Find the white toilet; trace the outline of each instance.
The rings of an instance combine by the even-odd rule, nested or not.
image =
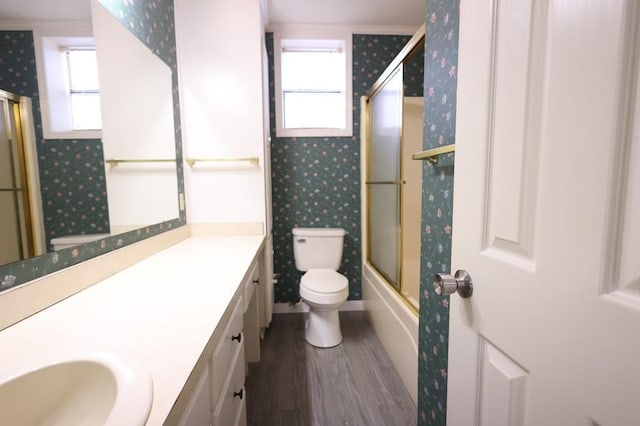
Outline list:
[[[349,292],[348,279],[343,275],[337,272],[341,263],[345,230],[337,228],[294,228],[292,232],[295,263],[297,271],[307,271],[302,277],[300,283],[300,296],[310,309],[306,323],[305,332],[306,339],[311,345],[324,348],[336,346],[342,342],[342,335],[339,322],[338,308],[347,300]]]

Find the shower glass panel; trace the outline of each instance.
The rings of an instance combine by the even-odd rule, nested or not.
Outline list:
[[[401,177],[400,170],[402,125],[403,81],[402,64],[389,77],[385,83],[370,99],[370,116],[369,165],[366,183],[368,192],[369,211],[369,261],[396,289],[400,290],[400,223],[401,219],[400,204]]]
[[[363,169],[363,179],[366,186],[363,195],[365,209],[366,235],[365,259],[367,264],[375,270],[399,295],[401,300],[417,314],[419,308],[420,292],[422,185],[423,162],[413,160],[412,154],[423,150],[424,74],[424,26],[422,26],[387,67],[363,99],[363,106],[367,112],[362,119],[365,165]]]
[[[2,239],[0,246],[0,265],[24,259],[33,255],[33,245],[30,232],[30,217],[27,207],[26,173],[24,167],[24,156],[20,126],[20,116],[18,104],[13,95],[0,91],[0,235]]]

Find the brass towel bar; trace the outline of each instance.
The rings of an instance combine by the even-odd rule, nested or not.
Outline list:
[[[422,160],[426,159],[432,164],[436,164],[438,161],[437,157],[443,154],[453,152],[455,151],[455,144],[448,145],[423,151],[415,153],[411,156],[415,160]]]
[[[104,161],[112,167],[117,167],[119,164],[128,163],[176,163],[176,159],[108,159]]]
[[[186,162],[191,166],[198,162],[249,162],[254,165],[259,165],[259,157],[225,157],[223,158],[187,158]]]
[[[368,185],[378,185],[382,184],[393,185],[401,185],[407,183],[404,181],[366,181],[365,184]]]

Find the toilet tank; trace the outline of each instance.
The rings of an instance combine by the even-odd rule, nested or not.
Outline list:
[[[345,230],[340,228],[295,228],[292,230],[293,238],[293,244],[296,269],[300,271],[307,271],[311,269],[331,269],[337,271],[341,263]]]

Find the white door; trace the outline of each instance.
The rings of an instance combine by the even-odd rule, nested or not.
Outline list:
[[[472,277],[474,288],[471,298],[451,297],[447,424],[451,426],[485,425],[489,426],[512,425],[545,426],[640,425],[640,97],[637,93],[640,45],[638,1],[573,0],[461,0],[457,129],[454,197],[452,270],[465,269]]]

